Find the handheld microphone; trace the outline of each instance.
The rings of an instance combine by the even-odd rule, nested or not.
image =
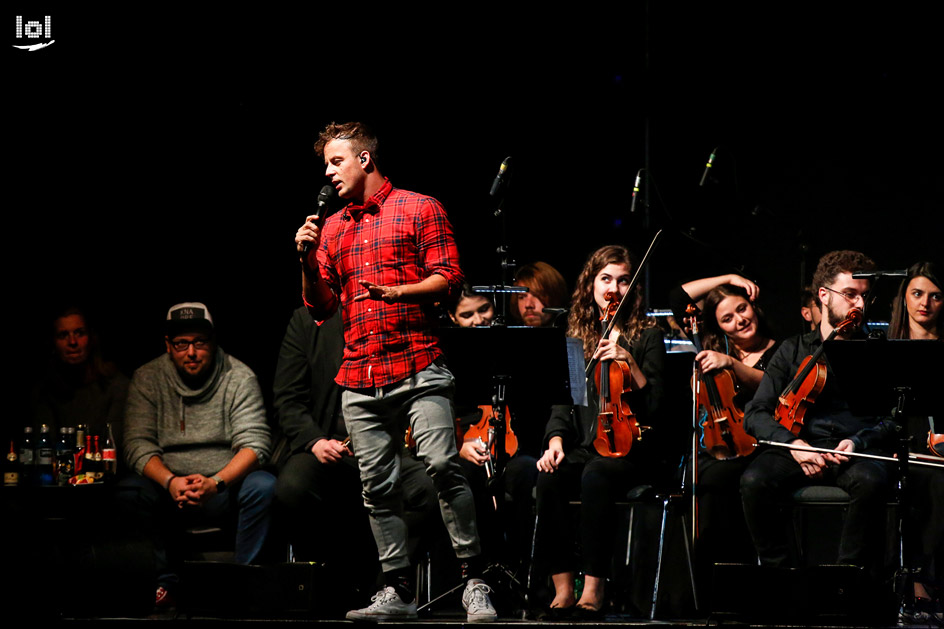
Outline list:
[[[492,198],[498,196],[499,191],[506,183],[506,178],[510,178],[510,170],[512,157],[508,156],[503,161],[500,167],[500,169],[494,180],[489,194]]]
[[[315,224],[320,228],[323,226],[331,199],[336,195],[336,190],[332,185],[326,184],[321,189],[317,197],[316,203],[318,219]],[[303,255],[307,256],[311,246],[310,242],[303,243]]]

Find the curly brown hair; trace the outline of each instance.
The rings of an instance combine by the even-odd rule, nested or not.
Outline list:
[[[375,164],[378,160],[378,140],[372,129],[367,124],[360,122],[349,122],[340,124],[332,122],[321,132],[314,146],[316,154],[322,159],[324,158],[324,149],[327,143],[333,140],[349,140],[355,153],[368,152]]]
[[[840,250],[830,252],[821,257],[813,276],[812,290],[817,293],[820,287],[828,287],[835,283],[837,276],[843,272],[852,273],[870,271],[876,268],[875,262],[863,253],[849,250]]]
[[[568,335],[582,340],[586,359],[591,357],[599,343],[602,335],[599,317],[599,309],[594,300],[593,289],[595,278],[609,264],[625,265],[631,273],[637,266],[627,248],[617,245],[608,245],[598,249],[589,256],[578,278],[572,298],[572,306],[568,322]],[[642,303],[641,287],[637,286],[632,294],[623,298],[634,300],[622,309],[615,325],[630,342],[638,338],[643,330],[657,325],[654,318],[646,316]]]

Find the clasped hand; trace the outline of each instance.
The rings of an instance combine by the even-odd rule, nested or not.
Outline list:
[[[212,497],[217,494],[217,482],[211,478],[198,474],[174,477],[168,487],[169,492],[180,509],[186,506],[200,507]]]
[[[833,453],[826,453],[814,452],[803,450],[791,450],[791,454],[794,459],[801,467],[805,475],[811,478],[820,478],[826,468],[830,465],[839,465],[848,461],[849,457]],[[836,446],[835,450],[845,452],[854,452],[854,444],[850,439],[845,439]],[[810,446],[805,441],[798,439],[790,445],[795,445]]]

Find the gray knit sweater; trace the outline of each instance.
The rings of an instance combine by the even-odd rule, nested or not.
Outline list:
[[[210,476],[222,469],[240,449],[250,448],[262,464],[270,456],[271,438],[265,415],[262,393],[255,375],[248,366],[217,348],[213,373],[199,390],[190,389],[182,380],[168,354],[164,354],[139,368],[133,375],[128,394],[125,416],[125,458],[130,468],[140,474],[152,456],[160,456],[167,467],[177,475],[197,473]]]

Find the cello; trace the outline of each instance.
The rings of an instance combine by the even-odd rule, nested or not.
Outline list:
[[[736,392],[735,383],[732,373],[726,369],[703,373],[699,370],[692,376],[692,385],[698,405],[702,412],[699,424],[702,430],[702,444],[710,455],[719,460],[723,460],[750,455],[757,446],[756,440],[745,431],[743,423],[744,413],[734,402]],[[699,328],[701,313],[693,303],[685,309],[689,316],[692,341],[698,353],[703,350]]]
[[[826,365],[820,360],[825,348],[825,341],[814,353],[806,357],[801,364],[796,375],[779,396],[779,404],[773,416],[776,420],[795,435],[799,435],[803,425],[803,417],[825,386],[827,371]],[[854,307],[848,313],[845,319],[836,326],[825,340],[830,341],[839,333],[858,327],[863,318],[863,310]]]
[[[630,366],[623,360],[600,360],[595,368],[594,375],[599,397],[599,409],[594,447],[601,456],[612,458],[624,457],[630,450],[634,441],[642,439],[640,427],[627,401],[627,394],[631,391],[632,377]],[[606,293],[605,298],[608,303],[601,320],[604,331],[608,328],[620,304],[620,294],[611,291]]]

